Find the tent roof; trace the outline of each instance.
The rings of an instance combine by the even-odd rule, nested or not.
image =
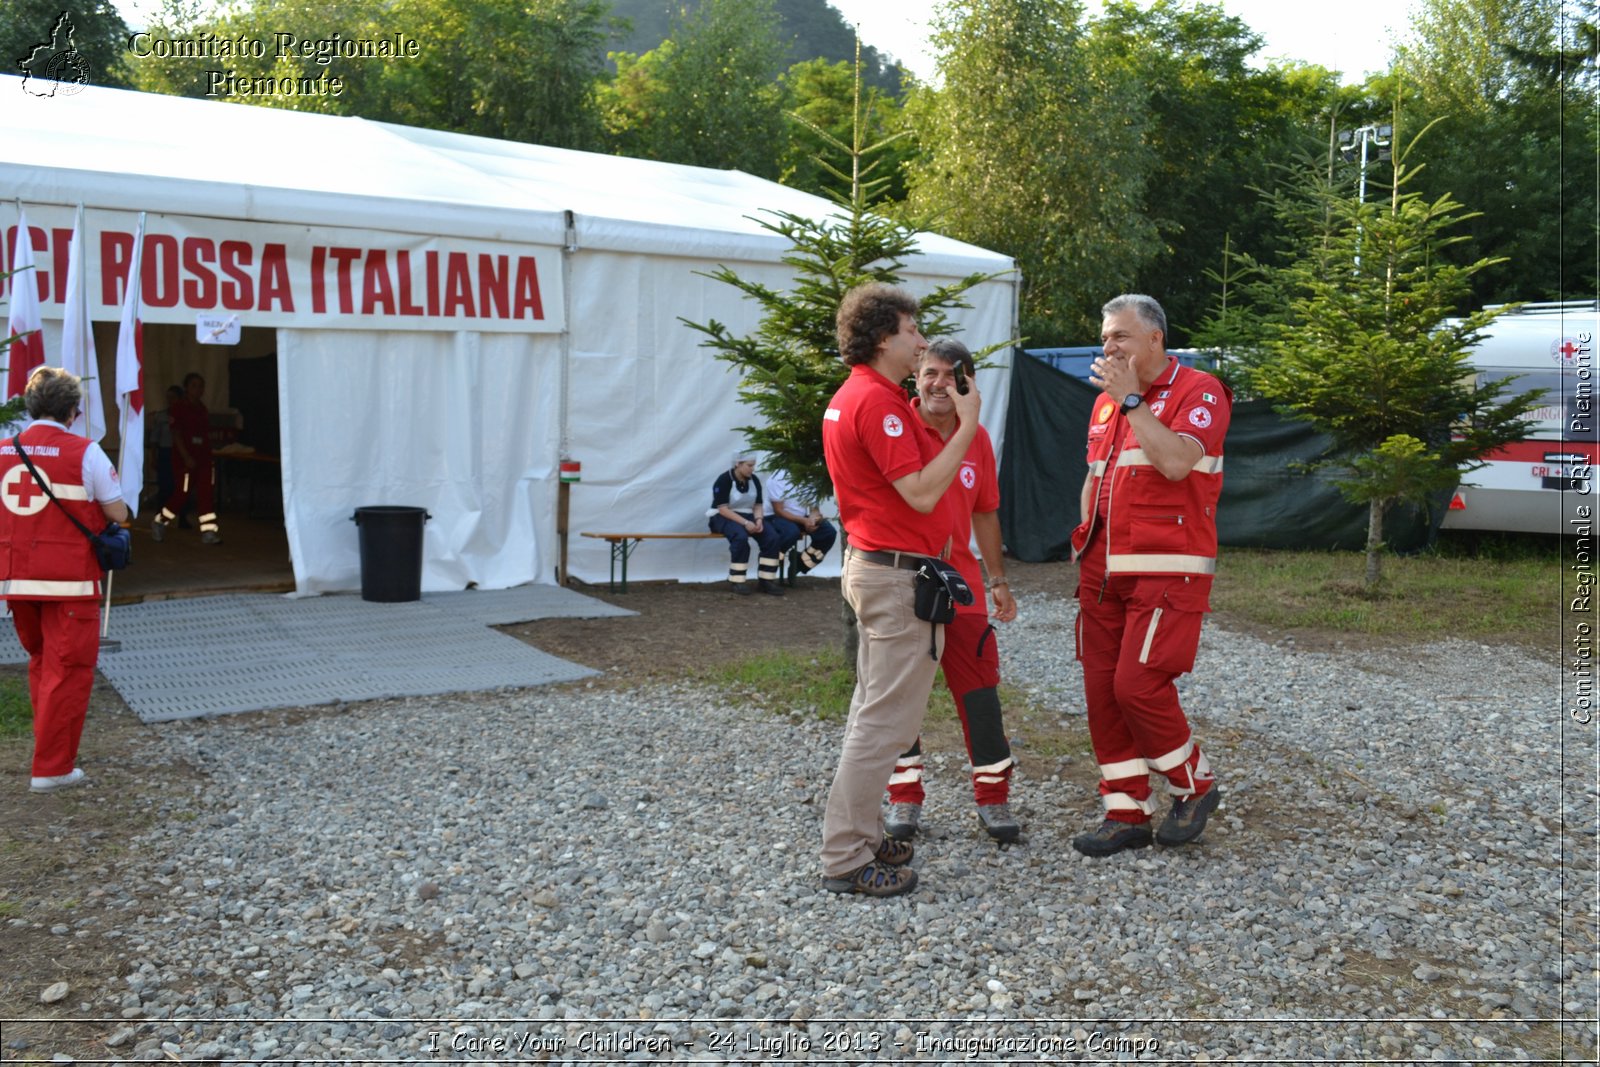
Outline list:
[[[547,147],[322,114],[94,87],[68,95],[41,98],[23,90],[20,78],[0,75],[0,154],[0,195],[30,203],[50,203],[287,223],[432,233],[555,245],[565,242],[565,210],[575,212],[580,246],[709,258],[779,260],[788,246],[750,219],[766,211],[785,211],[818,219],[839,210],[832,202],[748,174]],[[1009,269],[1010,258],[932,233],[918,237],[924,256],[906,265],[916,273],[946,275]]]

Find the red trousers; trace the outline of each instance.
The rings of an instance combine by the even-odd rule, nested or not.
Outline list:
[[[1210,577],[1105,575],[1105,544],[1099,537],[1080,561],[1079,611],[1077,627],[1077,656],[1083,667],[1088,723],[1101,778],[1099,789],[1109,819],[1138,823],[1148,821],[1154,809],[1149,776],[1152,771],[1166,776],[1170,792],[1178,797],[1205,793],[1214,777],[1192,734],[1178,698],[1175,679],[1193,668],[1204,614],[1209,608]]]
[[[201,530],[216,529],[214,498],[214,461],[209,449],[201,451],[196,445],[194,451],[196,466],[192,469],[185,466],[177,449],[173,448],[171,465],[174,490],[164,503],[161,515],[162,521],[170,522],[182,513],[188,494],[194,492]]]
[[[75,765],[97,663],[99,647],[101,608],[99,600],[11,600],[9,604],[19,641],[29,655],[29,690],[32,707],[35,744],[32,768],[33,777],[51,777],[69,774]]]
[[[995,636],[986,614],[961,612],[945,628],[945,645],[940,665],[960,719],[971,765],[975,801],[981,805],[1006,803],[1009,795],[1009,783],[1014,767],[998,700],[999,662]],[[925,797],[922,781],[923,762],[920,737],[910,750],[898,759],[888,789],[889,802],[923,804]]]

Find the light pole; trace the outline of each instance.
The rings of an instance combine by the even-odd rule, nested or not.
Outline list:
[[[1366,172],[1369,159],[1369,147],[1376,149],[1375,159],[1380,160],[1391,159],[1392,125],[1365,125],[1353,131],[1339,131],[1338,136],[1341,156],[1347,161],[1351,161],[1359,156],[1358,204],[1365,204]],[[1354,258],[1356,269],[1360,268],[1359,237],[1358,232],[1358,251]]]
[[[1360,177],[1358,202],[1364,203],[1366,182],[1366,170],[1369,158],[1369,146],[1378,149],[1377,160],[1390,159],[1391,153],[1392,125],[1365,125],[1353,131],[1340,131],[1339,137],[1341,154],[1347,161],[1355,158],[1357,151],[1355,144],[1359,144]]]

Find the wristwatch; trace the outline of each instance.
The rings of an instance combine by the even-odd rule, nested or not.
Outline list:
[[[1121,404],[1121,410],[1125,415],[1130,413],[1143,403],[1143,398],[1140,394],[1130,393],[1124,398]]]

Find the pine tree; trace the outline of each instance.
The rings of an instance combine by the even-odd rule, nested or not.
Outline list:
[[[763,317],[754,334],[740,338],[714,319],[704,324],[680,320],[708,337],[701,343],[740,371],[739,395],[759,416],[757,424],[739,427],[751,447],[769,457],[770,465],[787,473],[796,487],[820,501],[834,494],[823,456],[821,430],[826,404],[849,372],[837,352],[834,316],[843,297],[851,288],[873,281],[898,285],[905,262],[917,253],[914,229],[873,212],[872,207],[890,176],[874,174],[894,136],[863,146],[868,117],[863,110],[858,56],[853,143],[847,145],[813,125],[810,129],[847,159],[848,171],[823,159],[818,162],[841,187],[830,195],[841,209],[821,221],[782,211],[757,222],[792,246],[784,261],[795,273],[794,289],[784,292],[742,277],[725,265],[706,275],[736,287],[763,307]],[[922,331],[928,338],[954,332],[947,313],[971,306],[961,296],[967,289],[999,275],[974,273],[920,297]],[[1009,341],[974,351],[980,358]]]
[[[1467,362],[1485,327],[1511,307],[1480,310],[1455,319],[1451,313],[1469,290],[1470,276],[1500,261],[1485,257],[1464,264],[1440,252],[1467,239],[1449,231],[1474,216],[1448,194],[1431,199],[1405,188],[1417,173],[1402,156],[1395,161],[1387,203],[1362,200],[1336,178],[1307,178],[1298,197],[1283,197],[1279,210],[1297,222],[1298,244],[1286,266],[1271,269],[1246,258],[1248,305],[1207,323],[1209,339],[1231,338],[1241,377],[1254,393],[1276,403],[1287,416],[1307,421],[1333,441],[1328,455],[1311,466],[1342,470],[1338,485],[1348,498],[1369,508],[1365,585],[1370,590],[1380,585],[1384,516],[1395,503],[1424,503],[1432,493],[1455,485],[1461,471],[1481,467],[1485,455],[1528,432],[1524,416],[1537,404],[1537,391],[1502,396],[1501,383],[1480,385]]]

